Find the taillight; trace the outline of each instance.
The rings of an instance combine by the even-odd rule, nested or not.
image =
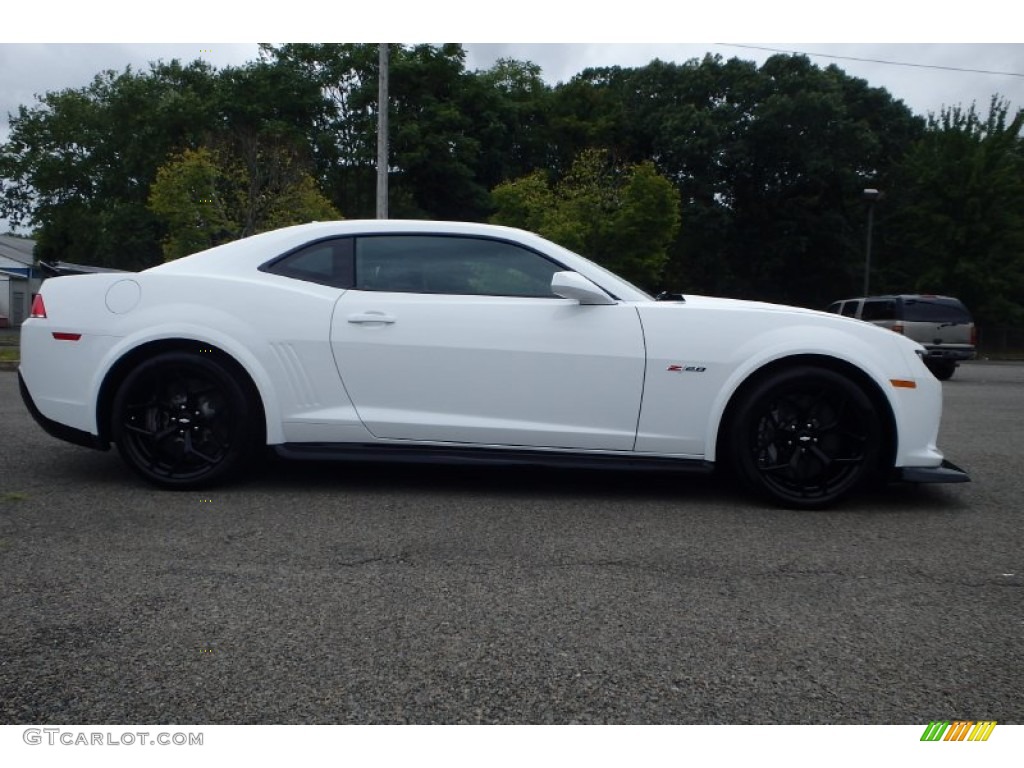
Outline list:
[[[41,294],[36,294],[31,305],[30,318],[36,318],[45,319],[47,316],[44,302]]]
[[[904,334],[904,326],[901,324],[894,324],[891,329],[892,331],[900,334]]]

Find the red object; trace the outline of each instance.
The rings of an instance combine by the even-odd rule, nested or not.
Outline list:
[[[45,306],[41,294],[36,294],[31,305],[30,318],[38,318],[45,319],[47,316]]]
[[[77,341],[81,338],[82,334],[78,333],[54,332],[53,331],[52,335],[54,339],[58,340],[73,341]]]

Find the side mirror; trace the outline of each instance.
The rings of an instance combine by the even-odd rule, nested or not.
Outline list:
[[[617,302],[590,280],[578,273],[569,271],[556,272],[552,277],[551,289],[554,294],[564,298],[577,300],[581,305],[608,305],[613,304]]]

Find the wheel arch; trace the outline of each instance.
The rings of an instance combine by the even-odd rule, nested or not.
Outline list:
[[[264,442],[267,434],[267,415],[263,397],[252,375],[236,358],[218,346],[199,340],[180,337],[173,337],[148,341],[131,348],[119,357],[107,370],[96,399],[96,421],[99,439],[108,444],[112,438],[112,424],[114,399],[121,384],[132,370],[143,361],[156,355],[168,352],[190,352],[213,357],[234,376],[250,398],[257,411],[259,421],[257,428]]]
[[[848,377],[865,392],[880,417],[884,444],[880,456],[880,471],[885,474],[893,467],[896,459],[898,430],[895,414],[892,405],[877,382],[865,371],[842,359],[820,354],[796,354],[772,360],[750,372],[734,390],[729,397],[721,417],[714,432],[714,457],[726,456],[728,452],[728,433],[734,415],[747,393],[766,379],[782,371],[799,366],[813,366],[829,370]]]

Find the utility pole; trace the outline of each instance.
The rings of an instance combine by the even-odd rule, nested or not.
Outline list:
[[[388,126],[389,99],[388,88],[389,44],[379,44],[379,81],[378,104],[377,163],[376,218],[381,219],[388,219],[388,161],[389,157]]]
[[[862,199],[866,201],[868,206],[867,233],[866,239],[863,293],[865,297],[869,294],[873,226],[873,214],[875,205],[883,194],[877,189],[869,188],[862,191]]]

